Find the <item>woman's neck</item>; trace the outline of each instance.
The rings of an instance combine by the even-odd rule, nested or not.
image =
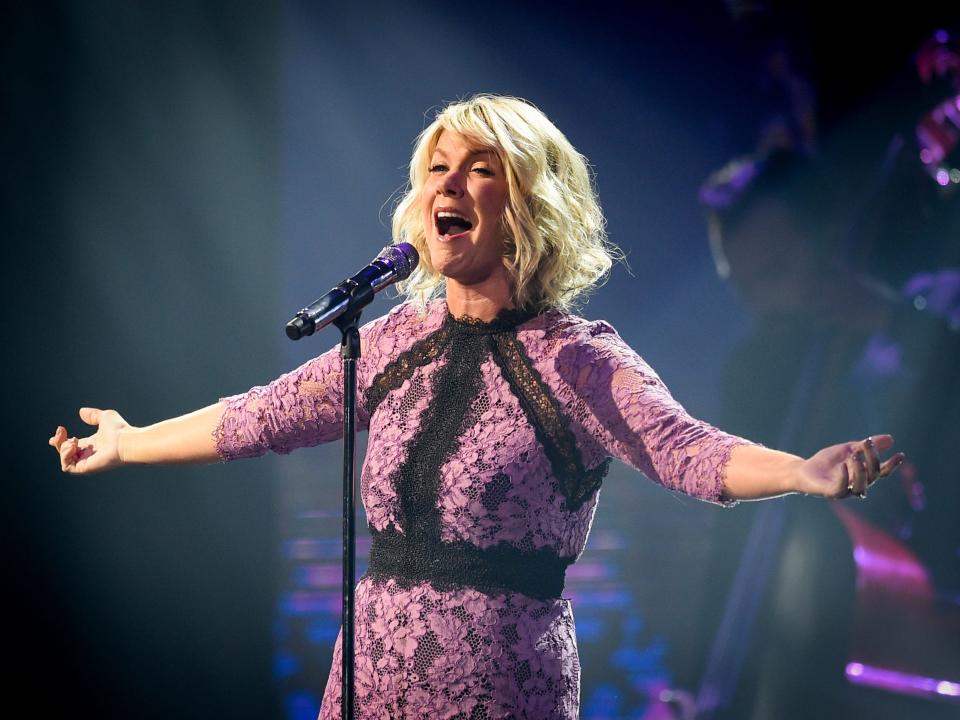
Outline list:
[[[492,321],[502,309],[513,307],[512,296],[509,285],[505,280],[485,283],[479,286],[466,286],[448,278],[446,285],[446,301],[449,312],[455,317],[469,316],[487,322]]]

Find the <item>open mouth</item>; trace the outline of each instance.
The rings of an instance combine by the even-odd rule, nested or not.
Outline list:
[[[472,229],[473,224],[460,214],[450,211],[442,210],[435,213],[435,221],[439,236],[451,236],[464,233]]]

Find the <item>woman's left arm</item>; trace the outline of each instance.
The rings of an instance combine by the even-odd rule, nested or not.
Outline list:
[[[898,452],[882,462],[880,455],[894,444],[891,435],[877,435],[861,441],[841,443],[827,447],[806,459],[787,453],[755,445],[742,445],[733,449],[725,470],[723,497],[730,500],[756,500],[794,493],[833,498],[842,498],[854,495],[863,498],[874,482],[890,474],[903,462],[905,455]]]
[[[863,497],[872,483],[895,470],[905,457],[899,452],[882,463],[879,455],[893,445],[893,437],[881,434],[861,441],[843,443],[824,448],[808,459],[770,449],[730,434],[690,416],[674,398],[654,370],[603,322],[588,324],[589,332],[559,351],[558,364],[586,411],[573,410],[605,451],[642,471],[647,477],[671,489],[712,502],[731,504],[739,500],[754,500],[794,493],[840,498],[855,495]]]

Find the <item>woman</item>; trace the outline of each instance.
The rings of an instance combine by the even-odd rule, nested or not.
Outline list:
[[[691,418],[672,398],[654,371],[603,322],[587,322],[567,310],[607,273],[616,250],[605,240],[604,223],[585,160],[537,108],[514,98],[479,96],[446,107],[421,135],[411,162],[410,189],[394,212],[394,240],[414,243],[422,263],[403,289],[410,300],[362,328],[359,424],[371,432],[362,478],[362,493],[373,539],[369,571],[357,588],[356,707],[360,717],[488,717],[573,718],[578,713],[579,669],[570,604],[561,598],[565,569],[583,549],[610,456],[618,457],[669,488],[720,504],[797,492],[832,497],[859,495],[903,460],[899,453],[881,464],[878,453],[893,444],[889,435],[828,447],[807,460],[759,446]],[[80,417],[99,430],[81,441],[59,428],[50,442],[59,450],[63,471],[85,473],[131,463],[216,461],[289,450],[339,438],[341,396],[340,359],[332,350],[268,385],[178,418],[142,428],[130,427],[115,411],[84,408]],[[320,717],[340,717],[339,642]]]

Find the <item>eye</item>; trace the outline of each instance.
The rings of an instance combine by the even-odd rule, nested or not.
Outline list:
[[[431,173],[440,173],[445,172],[449,169],[445,164],[441,163],[437,163],[432,165],[427,169]]]
[[[485,166],[476,166],[472,168],[472,171],[484,177],[493,177],[495,173],[493,170]]]

